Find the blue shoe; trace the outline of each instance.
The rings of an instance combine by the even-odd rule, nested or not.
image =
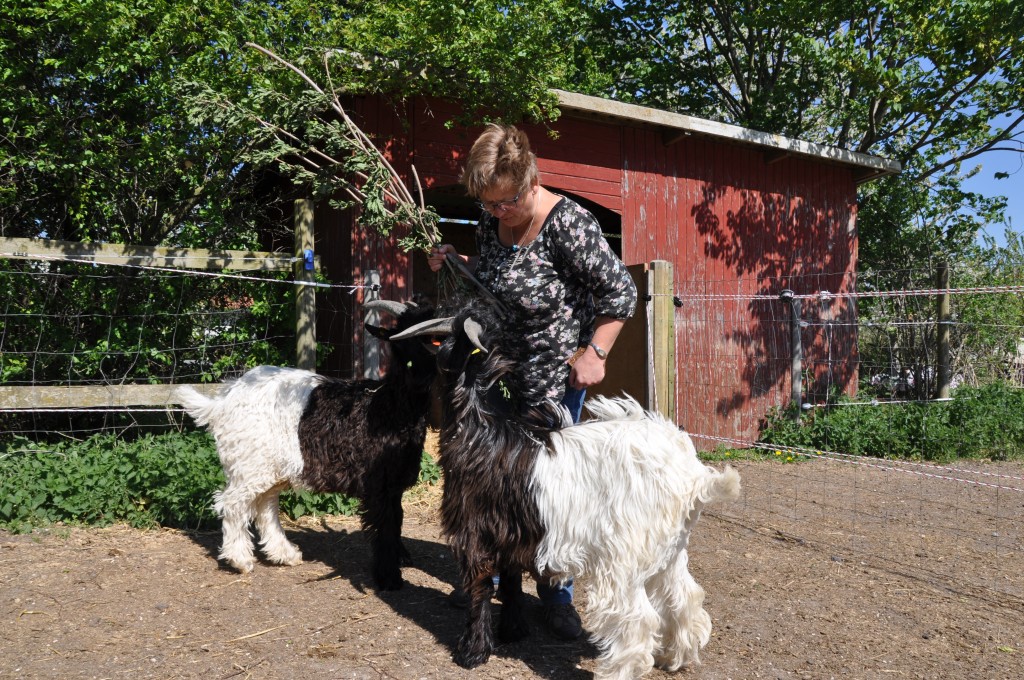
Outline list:
[[[545,606],[544,614],[547,625],[553,636],[564,640],[576,640],[581,636],[583,631],[580,617],[571,603]]]

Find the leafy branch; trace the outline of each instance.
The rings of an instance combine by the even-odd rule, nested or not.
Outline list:
[[[407,225],[408,233],[397,242],[404,251],[427,250],[441,242],[437,213],[424,203],[422,187],[415,166],[409,165],[417,189],[415,197],[393,166],[368,136],[347,113],[331,78],[330,59],[336,51],[326,51],[322,58],[325,87],[303,70],[271,50],[248,41],[245,46],[258,52],[299,77],[306,87],[296,95],[290,96],[272,87],[252,89],[244,106],[201,86],[201,93],[191,97],[209,121],[228,127],[251,128],[253,123],[265,133],[246,159],[257,165],[279,164],[297,184],[309,187],[314,200],[327,200],[332,207],[344,209],[357,205],[361,206],[360,222],[387,237],[397,225]],[[487,296],[494,299],[462,261],[449,256],[446,275],[459,273]],[[440,282],[444,288],[454,283],[446,278]]]
[[[426,249],[440,241],[437,214],[424,204],[422,188],[416,170],[411,167],[419,198],[418,202],[392,165],[371,140],[347,113],[330,78],[330,51],[323,54],[323,64],[328,84],[325,89],[300,68],[268,49],[247,41],[246,47],[253,49],[299,76],[308,87],[305,104],[300,101],[299,108],[311,113],[303,121],[304,128],[299,134],[254,113],[254,121],[274,135],[278,143],[272,151],[278,159],[291,166],[296,179],[310,184],[317,195],[342,193],[348,200],[342,200],[339,207],[362,205],[361,222],[387,236],[397,224],[408,225],[410,234],[399,242],[404,250]],[[329,116],[315,115],[317,110],[330,112]]]

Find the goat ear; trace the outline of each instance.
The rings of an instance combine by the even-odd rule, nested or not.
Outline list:
[[[488,349],[484,347],[480,337],[483,332],[483,328],[477,321],[468,316],[463,323],[463,329],[471,343],[478,349],[488,354]]]
[[[364,323],[364,328],[372,335],[378,339],[384,341],[390,340],[392,331],[368,323]]]

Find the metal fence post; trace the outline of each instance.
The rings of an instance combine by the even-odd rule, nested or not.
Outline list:
[[[802,407],[802,362],[801,311],[800,300],[796,298],[792,290],[786,289],[781,292],[780,299],[789,303],[790,309],[791,367],[791,403],[794,421],[800,422]]]
[[[949,269],[948,262],[944,261],[938,263],[936,286],[939,291],[937,302],[937,398],[942,399],[949,398],[951,381],[950,323],[951,319],[951,303],[949,289]]]

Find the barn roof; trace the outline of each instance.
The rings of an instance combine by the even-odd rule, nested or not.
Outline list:
[[[616,120],[663,128],[667,145],[689,136],[701,136],[743,145],[759,147],[774,160],[790,156],[801,156],[852,167],[855,180],[858,184],[883,176],[899,173],[902,167],[898,162],[875,156],[788,138],[780,135],[758,131],[681,114],[560,90],[554,90],[559,99],[560,108],[565,112],[584,117]]]

